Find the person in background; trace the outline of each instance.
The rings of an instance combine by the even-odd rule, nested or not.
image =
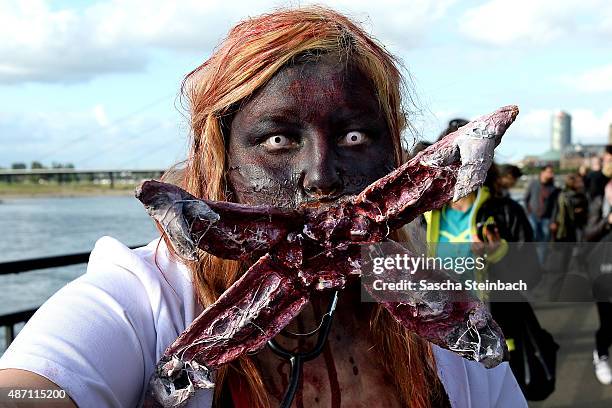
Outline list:
[[[463,118],[456,118],[451,120],[450,120],[446,129],[438,136],[437,141],[441,140],[443,138],[447,135],[457,130],[461,127],[469,123],[469,121]]]
[[[429,211],[408,225],[411,242],[428,242],[428,247],[418,249],[428,252],[429,256],[446,257],[478,257],[486,254],[486,266],[484,270],[476,269],[466,271],[458,277],[461,281],[472,279],[480,281],[486,279],[510,282],[522,279],[527,282],[528,289],[534,286],[540,279],[541,272],[534,246],[519,244],[533,241],[533,231],[522,206],[501,191],[502,182],[494,163],[489,170],[484,186],[459,200],[445,204],[441,209]],[[515,340],[520,337],[522,320],[527,319],[537,320],[530,306],[521,293],[506,294],[481,292],[476,294],[486,301],[490,301],[489,306],[494,319],[500,326],[506,338],[511,358],[510,365],[521,388],[527,390],[522,358],[514,357],[518,353]]]
[[[414,157],[415,156],[420,152],[424,150],[428,147],[432,145],[432,143],[427,141],[420,141],[415,144],[410,152],[409,157],[410,158]]]
[[[609,348],[612,344],[612,303],[608,301],[601,301],[596,302],[600,326],[595,335],[596,348],[593,352],[593,359],[595,374],[600,383],[607,385],[612,383],[612,370],[609,363]],[[590,202],[587,226],[584,231],[584,237],[586,241],[595,242],[606,240],[610,240],[612,229],[612,179],[605,185],[603,194],[595,196]],[[593,290],[594,294],[598,299],[597,289],[597,285],[593,285]]]
[[[552,299],[557,299],[560,294],[569,273],[576,273],[578,268],[585,263],[583,249],[578,243],[583,241],[583,230],[587,223],[588,211],[588,201],[584,191],[583,179],[576,172],[565,175],[565,185],[563,189],[558,195],[554,205],[550,223],[551,243],[548,248],[547,271],[549,293]],[[566,289],[574,287],[570,280],[565,284]]]
[[[583,179],[583,184],[586,185],[587,176],[590,170],[590,168],[587,164],[583,164],[579,166],[578,171],[577,171],[579,176]]]
[[[422,251],[427,251],[428,255],[443,258],[471,258],[486,255],[487,268],[492,264],[499,262],[506,255],[508,248],[507,241],[500,236],[500,229],[507,231],[508,227],[504,224],[497,224],[492,216],[493,206],[488,202],[496,195],[490,191],[495,177],[488,175],[484,186],[456,201],[450,201],[441,208],[427,212],[409,224],[408,228],[411,242],[420,242],[427,243],[427,248],[421,248]],[[454,277],[462,281],[471,280],[483,281],[486,277],[486,270],[471,268]],[[488,173],[496,172],[495,165]]]
[[[549,227],[553,209],[557,196],[558,190],[554,183],[554,171],[552,165],[547,165],[541,169],[537,179],[531,182],[526,191],[524,201],[527,213],[534,232],[534,241],[539,242],[548,242],[550,239],[550,231]],[[545,264],[547,245],[540,245],[538,248],[538,255],[541,263]]]
[[[562,242],[577,242],[582,241],[583,228],[586,226],[588,214],[588,201],[584,191],[584,186],[582,178],[577,173],[571,173],[566,175],[564,188],[559,194],[554,206],[550,225],[551,237],[553,241]]]
[[[514,188],[520,178],[523,174],[519,167],[511,164],[505,164],[499,166],[499,176],[497,181],[498,187],[498,191],[500,195],[509,197],[509,191]]]
[[[607,145],[604,151],[603,157],[593,157],[591,160],[591,170],[585,177],[585,191],[588,199],[591,200],[598,196],[603,195],[604,188],[612,176],[612,170],[610,167],[612,164],[612,145]]]

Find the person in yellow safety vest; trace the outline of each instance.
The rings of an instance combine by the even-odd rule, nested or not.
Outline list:
[[[441,258],[454,258],[483,257],[487,264],[499,262],[506,254],[508,250],[508,244],[506,240],[500,237],[500,233],[494,222],[493,217],[489,216],[485,222],[477,223],[477,216],[482,206],[491,196],[488,187],[482,187],[477,191],[455,202],[449,203],[440,209],[430,211],[424,214],[424,218],[427,224],[426,240],[428,244],[428,256],[435,256]],[[486,268],[476,268],[456,270],[459,280],[465,281],[469,280],[484,281],[486,277]],[[477,293],[484,301],[487,297],[484,292]],[[479,228],[481,232],[479,237]]]
[[[466,271],[460,275],[452,274],[461,281],[474,278],[478,280],[488,279],[494,281],[498,279],[507,282],[521,280],[526,282],[528,289],[532,289],[541,279],[541,271],[534,245],[529,245],[533,240],[533,231],[524,210],[521,205],[502,192],[498,185],[497,169],[494,164],[490,170],[484,187],[456,202],[450,202],[441,208],[426,213],[409,224],[407,230],[411,244],[416,253],[427,253],[429,257],[464,256],[476,256],[487,254],[485,266],[482,270]],[[530,305],[521,293],[513,293],[508,296],[504,293],[491,292],[489,298],[483,293],[476,293],[488,300],[492,315],[504,333],[510,355],[510,364],[524,392],[528,390],[521,352],[522,321],[529,319],[537,321]]]

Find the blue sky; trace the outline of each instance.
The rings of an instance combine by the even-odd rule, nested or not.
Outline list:
[[[14,162],[73,163],[80,168],[163,168],[185,158],[188,128],[184,115],[177,109],[176,98],[183,76],[207,58],[213,48],[235,22],[282,5],[305,4],[309,2],[258,1],[219,1],[107,0],[95,2],[71,1],[0,1],[0,38],[7,39],[0,42],[0,166],[8,167]],[[411,120],[420,139],[434,139],[452,117],[475,117],[507,104],[518,104],[522,112],[498,150],[498,161],[506,162],[548,150],[550,143],[550,119],[553,112],[562,108],[573,116],[573,139],[585,143],[605,143],[612,116],[612,2],[605,0],[553,0],[475,1],[430,0],[399,1],[318,1],[350,14],[402,59],[413,80],[417,106]]]

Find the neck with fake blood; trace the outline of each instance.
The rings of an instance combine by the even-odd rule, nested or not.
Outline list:
[[[384,406],[393,407],[398,406],[395,390],[382,365],[380,356],[375,348],[370,335],[370,323],[375,304],[361,302],[359,281],[354,283],[340,292],[338,301],[327,343],[322,353],[315,359],[305,363],[294,405],[299,408],[313,406],[338,407],[351,403],[362,404],[367,399],[372,406],[379,406],[381,395],[386,396]],[[313,298],[311,303],[274,339],[287,350],[300,351],[312,351],[317,339],[318,332],[309,337],[295,337],[290,333],[309,333],[317,328],[331,298],[331,294],[324,293]],[[289,364],[266,348],[255,357],[273,402],[280,401],[288,384]],[[344,393],[340,390],[352,390]]]

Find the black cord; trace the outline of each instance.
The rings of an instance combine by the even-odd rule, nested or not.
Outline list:
[[[267,344],[274,353],[289,361],[291,366],[291,370],[289,380],[289,384],[279,408],[290,408],[298,388],[300,376],[302,371],[303,363],[312,360],[322,353],[326,342],[329,335],[333,316],[336,306],[339,292],[335,291],[333,295],[327,311],[323,316],[317,342],[314,348],[310,351],[297,353],[288,351],[281,346],[273,339],[269,340]]]

